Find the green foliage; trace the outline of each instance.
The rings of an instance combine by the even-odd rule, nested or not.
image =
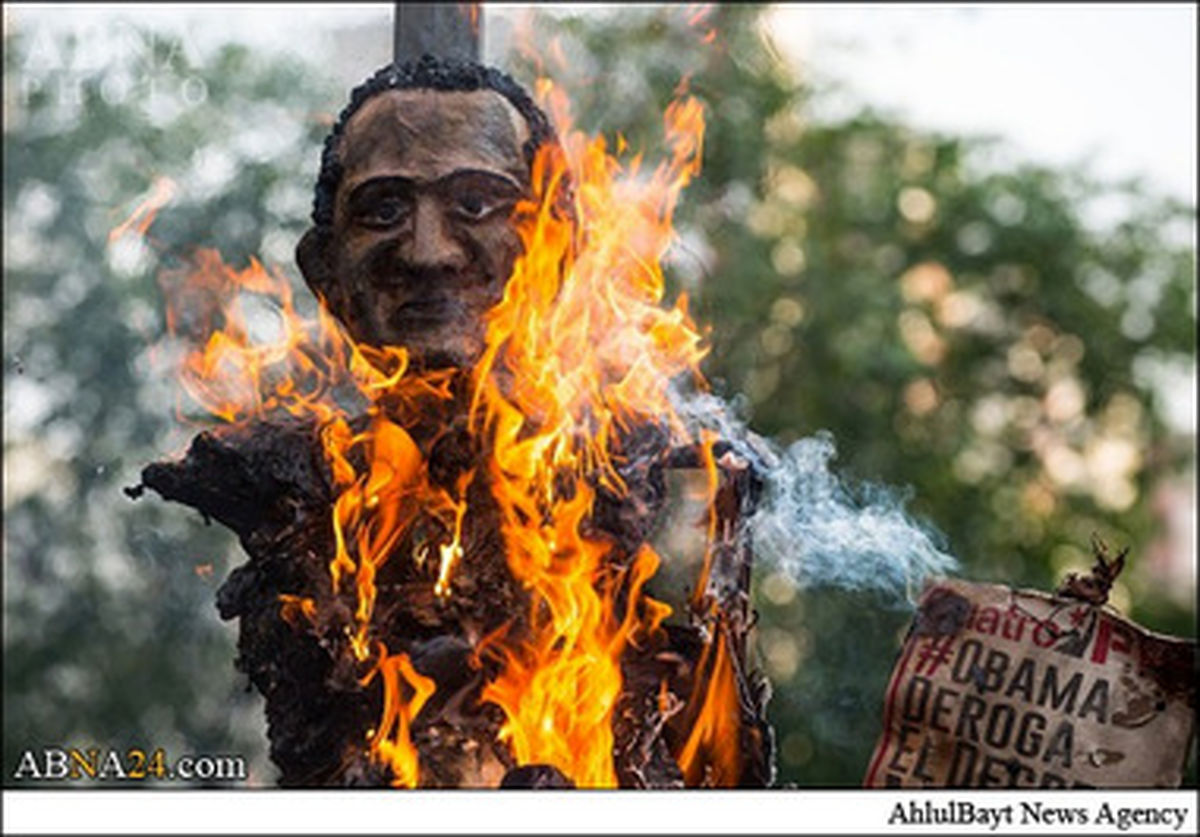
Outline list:
[[[828,428],[839,443],[839,469],[851,477],[911,488],[913,510],[943,532],[966,577],[1045,589],[1086,563],[1090,535],[1133,548],[1131,568],[1117,590],[1117,604],[1148,627],[1194,637],[1194,605],[1175,597],[1149,554],[1164,530],[1155,494],[1194,465],[1194,439],[1171,432],[1154,378],[1161,370],[1188,363],[1195,350],[1194,210],[1144,194],[1137,184],[1101,185],[1085,174],[1003,163],[996,142],[923,133],[879,112],[816,123],[808,114],[815,92],[799,84],[758,29],[761,8],[728,5],[691,27],[684,5],[537,19],[536,44],[558,37],[566,63],[547,57],[544,70],[564,82],[582,127],[623,136],[653,159],[665,106],[683,76],[707,108],[704,171],[684,195],[669,279],[711,331],[710,378],[723,395],[745,394],[755,429],[785,443]],[[121,493],[146,462],[183,447],[190,433],[172,420],[174,397],[150,348],[163,333],[162,305],[153,277],[157,256],[106,238],[159,174],[177,181],[179,196],[152,229],[166,257],[191,244],[217,247],[233,265],[254,254],[284,264],[306,223],[322,137],[348,91],[329,90],[321,68],[229,47],[196,64],[174,41],[141,32],[140,46],[91,75],[70,70],[71,44],[58,44],[61,66],[34,66],[25,32],[5,40],[5,765],[15,765],[20,749],[51,744],[164,747],[177,752],[239,752],[256,756],[260,781],[269,781],[260,709],[232,669],[234,627],[217,622],[213,589],[240,557],[230,536],[154,499],[132,502]],[[760,652],[776,687],[771,710],[781,746],[781,781],[807,786],[858,785],[877,735],[882,693],[909,611],[867,592],[805,588],[776,568],[759,567]],[[1121,207],[1120,220],[1102,228],[1083,219],[1101,199]],[[527,60],[513,58],[518,77],[531,82],[538,70]]]

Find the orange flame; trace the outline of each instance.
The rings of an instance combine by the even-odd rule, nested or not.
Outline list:
[[[709,3],[700,4],[694,3],[690,3],[687,7],[688,18],[687,24],[692,27],[697,26],[704,21],[713,11],[713,4]]]
[[[479,3],[465,3],[459,5],[459,13],[464,15],[470,26],[472,33],[478,36],[480,23],[481,11],[481,7]]]
[[[697,687],[689,706],[694,718],[689,736],[676,756],[687,786],[732,787],[737,785],[740,768],[738,743],[740,730],[737,681],[724,632],[718,630],[706,648],[698,668]]]
[[[435,689],[434,681],[416,672],[406,654],[388,655],[386,647],[379,643],[379,664],[362,679],[362,685],[368,685],[377,673],[383,678],[384,709],[381,722],[370,741],[371,752],[391,768],[393,787],[416,787],[419,779],[418,754],[410,739],[411,723]],[[407,698],[401,697],[405,691],[411,692]]]
[[[709,3],[699,4],[690,2],[685,8],[687,26],[694,29],[698,29],[703,26],[708,27],[699,40],[706,45],[710,45],[715,42],[718,32],[716,28],[708,25],[708,20],[715,8],[715,4]]]
[[[126,220],[110,231],[108,240],[109,244],[116,242],[131,230],[144,237],[156,217],[158,212],[172,200],[177,190],[176,184],[168,177],[158,175],[152,183],[148,193],[137,205]]]
[[[432,404],[450,398],[451,370],[414,374],[404,347],[371,348],[353,343],[322,306],[315,324],[299,316],[286,278],[254,261],[245,270],[232,270],[211,250],[199,250],[184,268],[164,275],[170,333],[185,344],[178,375],[192,402],[223,422],[238,423],[281,412],[316,420],[334,491],[328,591],[354,601],[343,635],[364,689],[379,680],[383,698],[380,718],[366,745],[371,757],[389,768],[395,786],[419,785],[418,753],[411,739],[414,721],[436,687],[402,651],[391,653],[375,625],[378,572],[395,555],[418,519],[434,519],[446,534],[444,543],[419,545],[411,560],[423,571],[432,546],[439,558],[427,568],[433,593],[449,598],[463,554],[468,491],[477,476],[485,479],[499,512],[508,570],[529,594],[529,609],[480,642],[476,650],[499,664],[481,696],[505,713],[500,735],[518,764],[552,764],[580,787],[616,787],[611,719],[623,690],[621,663],[625,651],[658,631],[671,609],[644,592],[661,559],[646,545],[629,557],[589,526],[598,492],[624,496],[622,440],[639,425],[655,424],[667,431],[673,444],[701,444],[712,506],[718,485],[712,433],[698,436],[672,409],[668,383],[684,374],[704,385],[698,367],[707,350],[682,298],[664,308],[663,256],[674,240],[673,215],[682,191],[700,170],[704,131],[703,107],[681,87],[663,116],[667,158],[652,171],[643,171],[641,154],[623,162],[623,136],[613,157],[604,140],[573,130],[564,94],[544,79],[538,93],[554,114],[563,142],[540,150],[533,167],[534,194],[518,205],[513,218],[525,246],[500,301],[487,315],[486,348],[473,373],[468,429],[488,458],[459,478],[452,492],[431,483],[423,453],[406,428]],[[737,692],[729,650],[718,636],[705,653],[688,707],[696,722],[678,752],[688,783],[736,781]],[[321,618],[315,598],[281,595],[280,616],[299,630]],[[716,513],[710,509],[709,542],[697,596],[705,590],[716,532]],[[679,709],[664,680],[659,705]],[[138,207],[144,233],[153,201]]]
[[[312,598],[288,594],[281,594],[278,598],[281,604],[280,609],[280,616],[294,627],[299,627],[301,616],[310,623],[315,622],[317,615],[316,604]]]
[[[379,674],[384,695],[382,717],[368,748],[373,757],[391,767],[395,785],[414,786],[418,779],[416,750],[408,739],[410,723],[435,687],[413,669],[405,654],[389,655],[385,644],[373,640],[370,627],[376,599],[375,575],[419,513],[452,521],[456,544],[465,508],[426,480],[424,459],[405,429],[390,416],[415,412],[423,402],[450,398],[447,370],[416,376],[407,374],[408,356],[402,347],[373,348],[354,344],[322,306],[315,327],[296,312],[286,276],[269,272],[255,260],[241,272],[225,265],[215,251],[200,249],[181,269],[165,272],[161,278],[168,301],[168,332],[188,345],[179,362],[178,378],[192,401],[210,415],[231,424],[282,412],[316,419],[336,493],[332,516],[335,549],[328,566],[332,592],[347,592],[355,598],[354,623],[346,626],[349,649],[357,661],[372,666],[360,682],[367,687]],[[280,615],[293,626],[317,621],[316,602],[310,598],[283,594]],[[366,404],[367,425],[356,433],[351,427],[346,400]],[[264,338],[250,314],[255,302],[275,333]],[[450,567],[443,568],[439,581],[448,586]],[[408,700],[401,698],[404,688],[413,692]],[[388,402],[387,415],[379,404]]]
[[[624,166],[609,154],[604,140],[564,130],[563,148],[545,148],[534,163],[535,200],[517,208],[518,224],[525,246],[500,303],[488,314],[487,349],[477,369],[473,418],[494,442],[491,487],[500,509],[510,571],[533,594],[526,635],[494,637],[491,649],[505,664],[482,697],[504,709],[507,719],[501,733],[519,763],[550,763],[581,787],[610,787],[616,784],[612,755],[611,717],[622,687],[619,661],[627,645],[658,626],[668,610],[640,592],[660,561],[648,547],[639,552],[628,571],[613,573],[609,543],[583,534],[598,486],[622,495],[627,490],[616,467],[621,434],[642,423],[665,421],[678,439],[688,435],[668,400],[668,382],[684,371],[696,374],[705,350],[682,300],[673,308],[660,308],[664,286],[660,260],[673,239],[672,216],[680,192],[699,169],[704,118],[698,101],[688,98],[673,102],[665,114],[665,135],[672,156],[648,177],[641,176],[639,158]],[[561,126],[570,124],[564,96],[545,81],[538,86]]]

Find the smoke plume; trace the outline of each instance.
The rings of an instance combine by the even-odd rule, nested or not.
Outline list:
[[[957,560],[943,549],[944,538],[930,526],[913,518],[905,508],[912,492],[872,483],[851,481],[835,473],[831,465],[838,455],[832,434],[824,430],[785,447],[750,431],[742,417],[741,404],[730,404],[712,394],[674,394],[677,412],[694,426],[714,430],[753,466],[765,486],[755,512],[747,523],[757,562],[782,570],[802,589],[827,587],[881,593],[887,601],[912,602],[926,578],[948,574],[957,568]]]

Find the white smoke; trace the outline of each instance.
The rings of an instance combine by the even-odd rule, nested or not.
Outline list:
[[[740,403],[730,404],[711,394],[673,394],[677,412],[691,427],[713,430],[741,456],[751,462],[764,486],[752,517],[746,523],[757,561],[782,570],[802,589],[826,587],[882,593],[888,600],[911,602],[926,578],[948,574],[957,568],[957,560],[939,545],[944,540],[935,530],[911,517],[905,508],[911,493],[872,483],[854,483],[834,473],[830,465],[837,456],[833,435],[824,430],[794,443],[786,448],[749,430],[740,414]]]

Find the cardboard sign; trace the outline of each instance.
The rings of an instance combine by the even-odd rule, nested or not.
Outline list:
[[[863,782],[866,787],[1153,788],[1179,787],[1194,729],[1196,688],[1196,642],[1150,633],[1110,608],[1027,590],[942,579],[926,589],[886,690],[882,733]]]

